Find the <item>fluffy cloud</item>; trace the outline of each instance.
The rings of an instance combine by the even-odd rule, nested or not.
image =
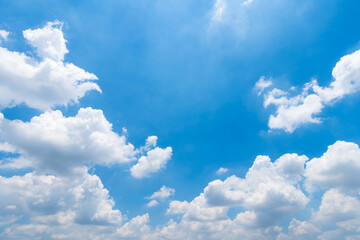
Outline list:
[[[284,217],[289,216],[297,210],[304,208],[309,201],[302,191],[294,185],[301,180],[301,175],[304,170],[304,164],[307,159],[305,156],[299,156],[295,154],[287,154],[278,159],[273,164],[267,156],[258,156],[254,162],[253,166],[249,170],[244,180],[235,176],[231,176],[224,181],[217,180],[210,182],[204,190],[204,195],[210,205],[217,206],[241,206],[255,212],[258,218],[260,225],[269,225]]]
[[[102,111],[90,108],[82,109],[79,110],[77,115],[73,117],[64,117],[60,111],[51,111],[32,118],[29,122],[25,122],[18,120],[13,121],[5,119],[0,120],[0,137],[6,142],[7,146],[11,146],[32,162],[35,169],[50,173],[63,174],[69,174],[77,167],[81,167],[85,164],[91,164],[110,165],[116,163],[120,163],[129,162],[135,160],[137,152],[132,144],[127,143],[126,136],[121,136],[112,131],[112,126],[105,118]]]
[[[306,186],[309,191],[313,191],[317,186],[325,189],[336,188],[346,191],[360,191],[360,150],[358,145],[354,143],[341,141],[339,141],[328,147],[327,151],[319,158],[315,158],[306,163]]]
[[[175,189],[170,188],[163,186],[162,186],[159,191],[154,192],[151,196],[145,198],[149,199],[153,199],[146,205],[149,207],[153,207],[158,205],[159,203],[154,199],[158,199],[162,201],[163,201],[171,196],[173,196],[175,193]]]
[[[145,176],[164,168],[172,153],[172,148],[161,149],[157,146],[157,136],[148,137],[144,146],[137,149],[127,141],[126,134],[120,135],[112,130],[112,124],[107,121],[102,111],[89,108],[80,108],[75,116],[65,117],[60,110],[53,111],[48,109],[56,105],[66,105],[71,102],[76,102],[89,90],[101,90],[96,84],[88,81],[97,79],[95,75],[86,72],[70,63],[63,63],[65,54],[68,53],[60,22],[53,22],[40,29],[23,31],[24,37],[33,48],[38,57],[32,58],[22,53],[14,52],[0,47],[0,89],[3,94],[0,97],[0,108],[10,107],[23,103],[31,107],[46,111],[27,122],[19,120],[8,120],[0,112],[0,152],[5,152],[7,158],[1,159],[0,168],[30,168],[34,171],[21,176],[0,177],[0,191],[4,193],[0,197],[0,225],[5,228],[0,234],[1,239],[109,239],[130,238],[146,234],[150,228],[147,224],[150,218],[147,214],[134,218],[122,226],[123,216],[119,210],[114,208],[115,204],[98,176],[88,173],[89,167],[95,165],[103,165],[108,166],[119,163],[128,163],[140,158],[138,163],[133,167],[138,175]],[[174,189],[163,187],[150,198],[163,199],[174,194]],[[0,38],[6,39],[8,34],[2,30]]]
[[[122,239],[140,239],[150,232],[150,228],[147,224],[149,221],[149,216],[150,215],[146,214],[142,216],[138,216],[134,218],[116,231],[118,236]]]
[[[275,239],[279,240],[298,239],[350,239],[359,237],[360,202],[358,192],[343,185],[323,185],[312,180],[311,183],[324,188],[332,187],[323,194],[320,206],[313,210],[314,204],[306,204],[310,201],[317,201],[314,195],[306,196],[301,189],[312,179],[318,179],[318,174],[329,178],[327,170],[319,161],[331,168],[335,158],[328,158],[340,154],[346,161],[339,160],[338,172],[342,172],[339,177],[346,178],[343,170],[353,167],[359,147],[355,143],[335,142],[321,157],[309,160],[305,155],[285,154],[273,162],[266,156],[258,156],[244,178],[232,176],[223,181],[217,180],[210,182],[203,192],[191,201],[172,201],[167,211],[168,215],[181,214],[180,222],[170,220],[166,225],[151,229],[149,225],[150,218],[148,214],[135,217],[122,226],[115,226],[123,218],[118,210],[113,210],[113,203],[98,177],[83,172],[83,179],[74,180],[69,178],[49,175],[43,176],[31,173],[21,177],[2,178],[0,190],[16,197],[16,201],[10,201],[8,194],[3,196],[1,211],[16,221],[19,213],[23,212],[30,218],[32,223],[23,225],[7,223],[11,225],[2,235],[9,239],[30,238],[36,236],[49,236],[48,239],[82,239],[85,235],[90,239],[158,239],[229,239]],[[164,187],[147,198],[157,199],[168,196],[171,191]],[[309,219],[294,219],[296,212],[300,210],[307,214],[313,213]],[[229,217],[228,212],[235,207],[242,207],[234,218]],[[284,231],[277,223],[289,219],[288,231]],[[87,229],[85,224],[94,224],[93,229]],[[84,231],[83,236],[75,233],[80,231]],[[89,213],[88,209],[97,209]],[[90,203],[83,203],[87,198]],[[11,183],[18,181],[22,182],[17,184]],[[74,231],[73,226],[80,230]],[[99,228],[100,223],[105,227]],[[97,199],[95,204],[92,199]]]
[[[288,234],[280,233],[276,239],[277,240],[301,240],[305,239],[309,240],[313,240],[317,239],[321,232],[320,229],[319,229],[312,224],[306,221],[302,222],[296,219],[292,219],[288,227]]]
[[[64,56],[68,53],[68,49],[66,47],[66,41],[64,38],[62,30],[62,23],[58,21],[54,22],[49,22],[46,26],[41,29],[36,29],[32,30],[30,29],[23,31],[24,38],[28,41],[30,45],[34,47],[38,56],[44,59],[48,58],[57,61],[64,61]]]
[[[321,123],[320,119],[315,116],[320,113],[325,106],[339,100],[347,95],[355,93],[360,90],[360,50],[341,58],[332,71],[333,81],[331,82],[329,87],[322,87],[318,86],[317,81],[313,80],[305,85],[301,94],[292,97],[288,97],[289,93],[275,88],[264,94],[264,107],[268,107],[270,105],[274,105],[276,108],[276,115],[271,114],[269,120],[268,125],[270,129],[282,129],[290,133],[300,126],[307,123]],[[255,86],[262,92],[263,88],[268,81],[265,81],[262,76]]]
[[[197,197],[189,203],[189,202],[185,201],[181,202],[179,201],[172,201],[168,210],[167,209],[167,214],[183,214],[183,219],[187,220],[204,221],[213,221],[221,219],[226,219],[227,217],[228,207],[216,206],[212,206],[208,204],[206,199],[202,193],[201,195]]]
[[[318,211],[314,215],[314,220],[324,223],[329,223],[340,222],[355,219],[360,217],[360,203],[359,198],[346,195],[342,193],[337,189],[330,189],[323,195],[322,199],[321,204]]]
[[[172,222],[161,229],[162,236],[182,236],[174,239],[195,239],[199,238],[214,239],[275,239],[279,240],[298,239],[356,239],[360,237],[360,229],[358,225],[360,218],[360,203],[356,178],[360,171],[357,165],[360,159],[358,144],[339,141],[328,147],[328,151],[319,158],[314,158],[310,160],[304,155],[300,156],[296,154],[285,154],[272,163],[268,156],[258,156],[244,178],[232,176],[223,181],[217,180],[210,182],[201,194],[190,202],[186,201],[171,201],[167,214],[182,214],[180,223]],[[317,210],[312,209],[317,199],[316,195],[307,195],[301,190],[305,188],[312,192],[316,190],[315,186],[328,190],[323,194],[321,204]],[[299,210],[304,212],[313,213],[308,220],[298,220],[293,218]],[[230,219],[227,212],[234,207],[241,207],[242,211],[236,215],[235,219]],[[275,223],[285,219],[289,219],[288,231],[285,231]],[[313,204],[307,204],[313,200]]]
[[[360,49],[351,54],[342,57],[333,69],[332,74],[334,81],[330,83],[330,87],[320,87],[316,85],[314,86],[314,90],[321,98],[326,104],[332,101],[340,99],[345,96],[360,91]]]
[[[83,172],[79,172],[76,178],[58,177],[51,175],[38,175],[35,173],[29,173],[23,176],[4,177],[0,177],[0,189],[2,193],[0,197],[0,207],[2,215],[11,215],[27,217],[38,223],[47,224],[69,224],[73,223],[82,224],[120,224],[122,220],[122,216],[119,210],[113,210],[114,202],[109,196],[108,192],[104,187],[100,179],[95,175],[86,174],[86,168]]]
[[[175,189],[166,187],[167,186],[162,186],[159,191],[154,192],[150,197],[146,197],[149,199],[153,199],[157,198],[163,200],[175,194]]]
[[[40,62],[37,58],[30,57],[22,53],[11,51],[0,46],[0,77],[2,80],[0,83],[0,92],[2,92],[0,99],[0,108],[10,107],[24,103],[30,107],[43,110],[47,110],[56,105],[67,105],[70,103],[78,102],[79,98],[83,97],[87,91],[94,90],[101,91],[98,85],[91,81],[98,79],[95,75],[87,72],[71,63],[67,63],[63,62],[64,56],[68,51],[65,45],[66,41],[61,30],[61,23],[57,22],[49,22],[45,27],[33,30],[25,30],[23,33],[24,37],[35,50],[35,53],[41,58]],[[5,33],[1,35],[7,36]]]
[[[170,159],[172,155],[172,148],[168,147],[164,149],[157,147],[153,149],[148,151],[146,155],[139,158],[138,163],[133,166],[130,170],[132,175],[136,178],[141,178],[148,177],[153,173],[155,173],[159,171],[164,168],[165,168],[166,164]]]

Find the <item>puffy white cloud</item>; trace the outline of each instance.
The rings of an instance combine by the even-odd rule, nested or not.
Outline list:
[[[0,207],[2,215],[10,215],[29,217],[34,222],[46,224],[70,224],[74,223],[81,224],[120,224],[122,220],[122,216],[119,210],[113,210],[114,202],[109,196],[108,190],[106,190],[98,176],[87,174],[85,168],[84,171],[79,173],[76,178],[59,177],[52,175],[38,175],[35,173],[29,173],[23,176],[4,177],[0,177],[0,190],[2,193],[0,197]]]
[[[33,117],[29,122],[25,122],[18,120],[10,120],[4,119],[0,120],[0,137],[22,154],[22,156],[31,161],[35,169],[50,173],[63,174],[68,174],[73,172],[77,167],[81,167],[85,164],[97,164],[109,166],[110,164],[129,162],[135,160],[137,152],[132,144],[127,142],[126,136],[121,136],[112,131],[112,124],[107,121],[101,110],[95,110],[91,108],[81,108],[75,117],[64,117],[60,111],[54,111],[46,112],[37,117]]]
[[[159,191],[154,192],[150,197],[146,197],[149,199],[153,199],[157,198],[161,200],[163,200],[175,194],[175,189],[166,187],[167,186],[162,186]]]
[[[141,178],[148,177],[153,173],[155,173],[159,171],[164,168],[165,168],[166,164],[170,159],[172,155],[172,148],[168,147],[164,149],[157,147],[153,149],[148,151],[146,155],[139,158],[138,163],[133,166],[132,166],[130,170],[132,175],[136,178]]]
[[[163,201],[171,196],[173,196],[175,193],[175,189],[170,188],[163,186],[162,186],[159,191],[154,192],[151,196],[145,198],[149,199],[153,199],[146,205],[149,207],[157,206],[159,203],[154,199],[158,199],[162,201]]]
[[[203,194],[199,194],[201,195],[197,197],[189,203],[186,201],[181,202],[179,201],[171,201],[168,211],[167,209],[167,214],[183,214],[183,219],[195,221],[213,221],[227,218],[228,207],[216,206],[212,206],[208,204]]]
[[[301,180],[301,175],[304,170],[304,164],[307,158],[304,156],[299,156],[295,154],[287,154],[278,159],[273,164],[268,156],[258,156],[255,160],[253,165],[248,172],[244,180],[235,176],[231,176],[224,181],[217,180],[210,182],[204,190],[204,195],[210,205],[217,206],[241,206],[246,208],[255,212],[258,217],[259,225],[269,225],[284,217],[289,216],[296,211],[305,207],[309,200],[299,188],[294,185]]]
[[[149,214],[144,214],[146,215],[138,216],[134,218],[116,231],[118,236],[122,239],[143,239],[146,234],[150,232],[150,228],[147,224],[149,221]]]
[[[68,49],[66,47],[66,41],[64,38],[62,30],[62,23],[58,21],[53,22],[48,22],[46,26],[40,29],[33,29],[35,30],[30,29],[23,31],[24,38],[28,41],[30,45],[34,47],[38,56],[44,59],[47,58],[51,59],[55,61],[64,61],[64,55],[68,53]]]
[[[150,227],[146,223],[150,220],[147,214],[134,218],[121,227],[123,216],[120,211],[114,208],[115,203],[103,185],[99,177],[88,173],[89,166],[96,165],[108,166],[118,163],[127,163],[135,160],[145,154],[133,168],[138,175],[145,176],[164,168],[172,153],[172,148],[161,149],[157,146],[157,136],[148,137],[144,146],[137,149],[126,140],[126,128],[122,136],[112,130],[112,124],[107,121],[102,111],[89,108],[81,108],[76,116],[66,117],[59,110],[51,112],[50,107],[76,102],[89,90],[101,90],[96,84],[90,81],[97,79],[95,75],[86,72],[70,63],[64,63],[64,56],[68,52],[62,30],[62,22],[51,22],[41,29],[23,31],[24,36],[38,57],[32,57],[0,47],[0,92],[0,109],[24,103],[30,107],[46,111],[41,115],[33,117],[30,121],[8,120],[0,112],[0,152],[7,152],[7,158],[1,159],[0,168],[31,168],[35,170],[22,176],[0,177],[0,201],[0,225],[6,227],[0,234],[0,239],[119,239],[139,237],[148,239]],[[150,197],[162,199],[174,194],[174,189],[164,187]],[[8,33],[1,30],[0,37],[6,40]],[[23,218],[23,222],[17,221]]]
[[[302,99],[298,105],[292,105],[286,106],[282,105],[278,107],[277,111],[277,115],[270,115],[268,124],[271,129],[283,129],[290,133],[294,131],[297,127],[303,124],[308,123],[320,123],[320,120],[318,118],[314,118],[314,114],[320,113],[323,107],[321,100],[317,95],[311,94]]]
[[[315,158],[306,163],[306,186],[308,191],[312,191],[319,187],[326,189],[333,188],[337,188],[346,191],[360,191],[360,150],[358,145],[354,143],[341,141],[339,141],[328,147],[327,151],[319,158]]]
[[[296,219],[292,219],[288,227],[288,234],[280,233],[276,239],[277,240],[301,240],[305,239],[309,240],[313,240],[317,239],[321,232],[321,230],[313,225],[312,223],[305,221],[300,221]]]
[[[333,69],[332,74],[334,81],[331,82],[329,87],[324,87],[314,86],[314,90],[322,99],[326,103],[336,100],[340,99],[345,96],[360,91],[360,49],[351,54],[343,56]]]
[[[360,202],[358,197],[354,197],[346,195],[342,193],[337,189],[331,189],[324,193],[322,199],[321,204],[318,211],[313,216],[315,221],[318,221],[326,224],[351,220],[355,219],[360,217]]]
[[[64,56],[68,51],[65,46],[66,41],[61,30],[61,24],[58,22],[50,22],[43,28],[32,30],[26,30],[22,33],[31,46],[35,48],[37,54],[41,59],[40,61],[23,53],[12,51],[0,46],[0,78],[2,79],[0,83],[0,108],[10,107],[24,103],[30,107],[43,110],[47,110],[56,105],[67,105],[78,101],[87,91],[94,90],[101,92],[99,86],[91,81],[98,79],[95,75],[87,72],[71,63],[63,63]]]
[[[264,107],[268,107],[270,105],[275,105],[276,109],[276,114],[271,114],[269,120],[268,125],[270,129],[282,129],[290,133],[300,126],[307,123],[321,123],[320,119],[315,116],[320,113],[325,106],[342,98],[347,95],[355,93],[360,90],[360,49],[351,54],[345,56],[341,58],[334,68],[332,73],[333,77],[333,81],[330,83],[330,87],[322,87],[318,86],[317,81],[313,80],[305,85],[301,94],[292,97],[288,97],[289,93],[275,88],[272,90],[264,94]],[[262,76],[255,86],[261,91],[258,93],[262,93],[263,87],[269,81],[265,81]],[[309,93],[311,90],[313,93]]]
[[[227,168],[220,167],[216,172],[217,175],[221,175],[227,172],[228,172],[229,169]]]

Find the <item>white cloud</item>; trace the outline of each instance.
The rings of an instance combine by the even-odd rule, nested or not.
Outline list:
[[[165,168],[166,164],[170,159],[172,155],[172,148],[168,147],[164,149],[157,147],[156,148],[148,151],[146,155],[139,158],[138,163],[133,166],[132,166],[130,170],[132,175],[136,178],[141,178],[148,177],[153,173],[155,173]]]
[[[171,201],[168,211],[167,209],[167,214],[183,214],[183,219],[194,221],[213,221],[223,219],[227,219],[228,207],[216,206],[212,206],[208,204],[203,194],[199,194],[201,195],[197,197],[189,203],[186,201],[181,202],[179,201]]]
[[[117,229],[117,235],[123,239],[142,239],[142,237],[146,234],[150,232],[150,228],[147,224],[149,221],[149,216],[150,215],[146,214],[145,215],[134,217],[131,221],[127,223],[123,226],[121,228]]]
[[[360,219],[360,202],[358,197],[354,197],[343,194],[339,190],[335,189],[330,189],[323,195],[322,199],[321,204],[318,211],[314,213],[313,217],[315,221],[327,224],[332,223],[340,222],[355,219]]]
[[[4,39],[2,40],[7,41],[8,39],[8,37],[10,33],[9,32],[4,30],[0,30],[0,42],[1,44],[1,39]]]
[[[0,92],[0,108],[12,107],[23,102],[30,107],[46,111],[27,122],[19,120],[8,120],[0,112],[0,152],[4,152],[11,156],[1,160],[0,168],[30,168],[35,170],[22,176],[0,177],[0,216],[0,224],[3,228],[0,237],[6,239],[117,239],[138,236],[142,238],[150,231],[148,215],[138,216],[122,226],[123,216],[119,210],[114,208],[115,203],[103,185],[99,177],[88,173],[90,165],[108,165],[131,162],[140,157],[139,162],[131,169],[142,177],[163,169],[173,153],[171,148],[162,149],[157,146],[157,136],[151,136],[147,138],[145,146],[136,149],[126,140],[126,128],[121,136],[112,130],[112,124],[107,121],[102,111],[89,108],[80,108],[76,116],[66,117],[59,110],[51,112],[50,107],[76,102],[89,90],[101,90],[96,84],[88,81],[97,79],[95,75],[86,72],[70,63],[63,63],[65,54],[68,53],[60,22],[53,22],[40,29],[23,31],[24,37],[33,48],[38,57],[32,57],[0,47]],[[163,187],[158,193],[154,193],[152,197],[162,199],[174,194],[174,189]],[[3,38],[8,37],[1,32]],[[151,205],[157,204],[155,199]]]
[[[268,156],[258,156],[244,178],[233,176],[228,178],[224,181],[217,180],[209,183],[202,193],[191,201],[171,201],[167,214],[178,214],[182,216],[179,222],[171,220],[164,226],[159,226],[151,231],[149,224],[149,214],[135,217],[122,226],[110,226],[117,221],[121,221],[120,215],[113,213],[113,206],[106,190],[96,191],[90,189],[103,189],[98,177],[84,173],[84,179],[91,178],[97,184],[81,184],[87,180],[50,176],[40,176],[32,173],[32,184],[40,187],[35,187],[22,183],[20,188],[8,183],[1,184],[0,191],[13,195],[16,191],[29,197],[23,198],[17,193],[16,201],[10,201],[8,195],[3,195],[8,201],[1,201],[0,210],[8,216],[14,216],[23,211],[31,220],[31,224],[9,224],[8,232],[1,234],[7,239],[15,239],[34,238],[34,236],[51,236],[47,239],[81,239],[85,236],[90,239],[152,239],[156,240],[169,239],[224,239],[228,240],[243,239],[295,240],[308,239],[349,239],[360,236],[358,225],[360,217],[360,203],[358,191],[351,191],[353,195],[344,193],[340,189],[348,189],[340,185],[330,189],[324,194],[319,209],[314,209],[314,202],[307,207],[309,200],[317,201],[316,195],[306,196],[301,190],[309,177],[307,168],[322,167],[312,164],[328,155],[332,148],[339,149],[338,143],[348,147],[346,152],[343,148],[340,155],[350,155],[353,159],[353,150],[357,151],[357,145],[351,147],[351,143],[337,142],[321,157],[310,160],[304,155],[300,156],[296,154],[285,154],[272,163]],[[103,199],[105,207],[96,207],[102,209],[101,213],[88,213],[88,209],[94,209],[92,200],[87,204],[83,203],[86,199],[97,199],[96,204],[99,204],[98,199]],[[298,211],[303,212],[303,217],[313,212],[312,216],[306,220],[292,219]],[[240,211],[233,219],[228,216],[229,209],[240,206]],[[158,198],[168,195],[168,191],[164,191],[166,187],[162,187],[163,191],[158,191],[151,197]],[[275,224],[289,220],[288,232]],[[345,170],[352,165],[352,161],[340,161]],[[86,220],[95,226],[91,229],[86,228]],[[98,192],[104,192],[101,198],[97,196]],[[49,203],[61,201],[55,206]],[[105,224],[104,228],[99,228],[99,224]],[[25,178],[29,175],[11,178]],[[92,193],[91,197],[87,196],[86,192]],[[305,162],[310,163],[304,168]],[[10,190],[3,188],[7,186]]]
[[[114,202],[109,196],[108,192],[104,187],[98,176],[86,174],[86,169],[78,174],[76,178],[57,177],[53,175],[38,175],[35,173],[29,173],[23,176],[4,177],[0,177],[0,190],[2,193],[0,197],[0,212],[4,215],[12,215],[25,217],[29,217],[34,222],[41,222],[44,224],[70,224],[74,223],[81,224],[120,224],[122,220],[122,216],[119,210],[113,210]]]
[[[333,188],[337,188],[346,191],[352,190],[353,191],[360,191],[360,150],[358,145],[354,143],[341,141],[339,141],[328,147],[327,151],[319,158],[315,158],[306,163],[306,186],[308,191],[312,191],[319,187],[326,189]]]
[[[166,187],[164,186],[162,186],[159,191],[154,192],[150,197],[146,197],[149,199],[154,199],[159,198],[157,199],[163,200],[169,197],[174,195],[175,193],[175,189]]]
[[[38,56],[44,59],[48,58],[57,61],[64,61],[64,56],[68,53],[68,49],[66,47],[66,41],[64,38],[62,30],[62,23],[58,21],[54,22],[48,22],[44,28],[38,29],[33,29],[35,30],[30,29],[23,31],[24,38],[28,41],[30,45],[34,47]]]
[[[266,80],[264,76],[263,76],[256,82],[255,87],[255,89],[259,90],[258,91],[258,95],[260,95],[264,90],[265,89],[269,87],[273,84],[271,80],[272,79]]]
[[[15,147],[6,142],[0,142],[0,152],[15,153],[16,153],[16,151]],[[0,120],[1,122],[1,118]]]
[[[152,200],[145,206],[149,207],[153,207],[158,205],[159,204],[156,200]]]
[[[305,239],[309,240],[313,240],[317,239],[321,232],[321,230],[313,225],[313,224],[306,221],[300,221],[296,219],[292,219],[288,227],[288,234],[281,233],[276,239],[277,240],[301,240]]]
[[[343,56],[333,69],[332,74],[334,80],[331,82],[329,87],[324,87],[314,86],[314,90],[322,99],[326,103],[336,100],[340,99],[345,96],[350,94],[355,93],[360,91],[360,49],[351,54]]]
[[[23,103],[32,108],[43,110],[47,110],[57,105],[67,105],[71,103],[75,103],[89,91],[94,90],[101,92],[99,86],[91,81],[98,79],[95,75],[87,72],[71,63],[67,63],[63,62],[64,56],[68,51],[65,45],[66,41],[61,30],[61,24],[58,22],[50,22],[43,28],[32,30],[24,30],[23,35],[36,50],[37,55],[41,58],[41,61],[27,55],[0,47],[0,77],[2,80],[0,83],[0,108],[11,107]]]
[[[204,190],[204,195],[210,205],[217,206],[241,206],[256,213],[260,225],[270,225],[284,217],[289,216],[296,211],[305,207],[309,200],[300,189],[293,185],[301,181],[301,175],[304,170],[304,164],[307,158],[304,156],[299,156],[295,154],[287,154],[278,159],[273,164],[267,156],[258,156],[255,160],[253,165],[249,170],[244,180],[235,176],[231,176],[224,181],[217,180],[209,183]]]
[[[127,142],[126,136],[121,136],[112,131],[112,125],[105,118],[102,111],[89,108],[85,109],[81,108],[76,116],[72,117],[64,117],[60,111],[54,111],[46,112],[37,117],[33,117],[30,122],[24,122],[17,120],[12,121],[5,119],[0,120],[0,128],[1,126],[0,138],[21,152],[23,157],[29,159],[35,169],[50,173],[63,174],[68,174],[74,172],[77,167],[81,167],[85,164],[98,164],[108,166],[112,164],[128,162],[136,160],[136,156],[137,152],[132,144]]]
[[[330,87],[322,87],[318,86],[317,81],[313,80],[305,85],[301,94],[292,97],[288,97],[289,93],[275,88],[272,90],[264,94],[264,107],[268,107],[270,105],[275,105],[276,109],[276,114],[271,114],[269,120],[268,125],[270,129],[282,129],[290,133],[300,126],[309,123],[321,123],[320,119],[316,117],[326,105],[341,99],[347,95],[355,93],[360,90],[360,50],[341,58],[334,68],[332,73],[333,77],[333,81],[330,83]],[[255,86],[262,92],[261,86],[263,86],[265,81],[262,76]],[[311,90],[313,93],[309,93]]]
[[[217,170],[216,174],[219,175],[221,175],[227,172],[228,172],[228,170],[230,169],[221,167]]]

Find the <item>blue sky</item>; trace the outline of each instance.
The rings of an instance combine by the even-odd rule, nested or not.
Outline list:
[[[6,239],[147,239],[236,239],[327,239],[355,239],[360,236],[359,229],[346,230],[344,226],[355,226],[360,220],[360,212],[353,210],[346,212],[337,209],[338,203],[358,210],[360,182],[356,177],[360,171],[359,129],[360,107],[360,58],[357,53],[360,47],[359,2],[350,0],[318,1],[253,0],[181,1],[111,1],[0,1],[0,88],[5,97],[0,97],[0,111],[4,116],[0,121],[1,178],[4,194],[0,199],[0,235]],[[250,172],[249,168],[264,160],[259,155],[269,156],[274,164]],[[261,93],[256,85],[261,79],[267,84]],[[55,182],[43,187],[42,177]],[[78,198],[75,192],[81,188],[85,196]],[[146,206],[152,200],[158,201],[158,206]],[[216,174],[220,167],[228,169],[223,174]],[[148,198],[159,190],[161,197]],[[78,66],[77,70],[70,69],[68,63]],[[23,53],[24,63],[15,53]],[[289,191],[278,190],[275,186],[282,186]],[[189,229],[188,225],[196,225],[199,229]],[[221,231],[210,226],[224,226]],[[8,199],[14,199],[15,204],[9,204]],[[27,193],[21,186],[29,186]],[[302,89],[308,82],[310,88]],[[46,193],[36,189],[47,189]]]

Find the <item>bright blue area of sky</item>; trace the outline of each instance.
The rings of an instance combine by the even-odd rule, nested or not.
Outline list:
[[[109,122],[113,123],[114,130],[120,133],[123,126],[127,128],[130,142],[140,147],[149,135],[158,135],[160,147],[172,146],[173,156],[166,169],[146,179],[133,179],[124,166],[96,167],[93,171],[100,177],[116,203],[116,207],[131,217],[147,212],[151,214],[152,224],[163,223],[167,218],[164,214],[168,204],[161,203],[158,208],[149,209],[143,205],[149,200],[143,199],[164,185],[177,189],[174,199],[181,200],[191,200],[201,192],[208,182],[217,178],[215,172],[220,167],[226,167],[231,170],[221,178],[234,174],[243,177],[257,155],[268,155],[274,160],[285,153],[294,152],[312,157],[320,156],[328,146],[338,139],[360,143],[360,94],[348,96],[322,112],[323,123],[303,126],[291,134],[280,131],[268,133],[267,120],[271,111],[262,107],[262,98],[257,96],[254,86],[260,76],[273,77],[276,87],[287,90],[290,86],[301,86],[315,77],[323,87],[331,81],[331,72],[339,58],[360,48],[360,1],[353,0],[315,1],[305,1],[303,15],[293,15],[299,1],[293,0],[281,8],[267,12],[270,6],[265,6],[249,17],[251,24],[262,31],[250,29],[242,37],[235,32],[236,26],[220,26],[215,29],[209,29],[210,13],[215,1],[137,0],[133,1],[117,0],[89,1],[40,0],[36,1],[2,0],[0,4],[0,28],[12,32],[11,41],[4,44],[8,49],[28,52],[30,48],[22,37],[21,31],[30,28],[42,27],[47,21],[59,20],[64,22],[64,32],[69,52],[65,60],[97,75],[103,93],[92,92],[80,100],[80,104],[61,109],[67,116],[75,114],[80,107],[90,107],[102,109]],[[7,118],[27,119],[40,112],[22,106],[2,111]]]

